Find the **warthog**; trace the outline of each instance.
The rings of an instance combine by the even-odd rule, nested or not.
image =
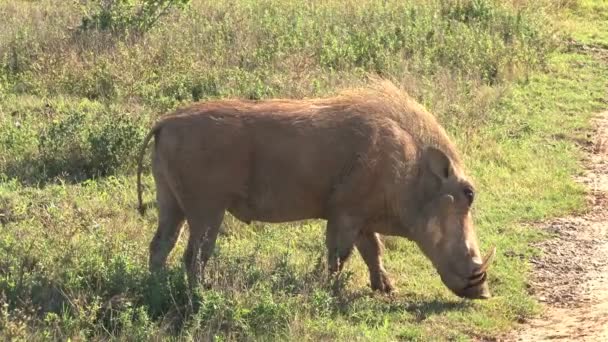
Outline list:
[[[388,81],[375,80],[367,87],[344,91],[334,97],[317,99],[252,101],[222,100],[197,103],[164,118],[153,127],[145,140],[139,159],[138,180],[139,207],[143,214],[141,181],[142,161],[148,143],[154,137],[153,173],[159,210],[158,229],[150,245],[149,266],[152,272],[163,267],[178,238],[184,219],[189,222],[190,235],[184,259],[190,286],[200,284],[203,270],[212,252],[226,210],[242,222],[261,221],[274,223],[308,219],[325,219],[329,272],[334,275],[340,272],[355,246],[369,268],[371,288],[388,293],[394,289],[382,261],[383,246],[378,234],[401,236],[415,241],[437,270],[444,284],[458,296],[469,298],[489,298],[490,294],[486,280],[486,271],[494,251],[481,258],[470,213],[475,191],[464,170],[456,148],[435,118],[406,94]]]

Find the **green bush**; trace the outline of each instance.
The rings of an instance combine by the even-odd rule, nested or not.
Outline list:
[[[41,173],[50,178],[61,176],[79,179],[83,179],[90,175],[90,170],[88,167],[88,160],[89,150],[86,141],[90,131],[87,124],[88,122],[86,114],[78,111],[69,113],[63,118],[52,121],[48,127],[41,134],[39,140],[39,151],[41,159]]]
[[[136,158],[147,129],[147,121],[130,115],[119,113],[112,109],[106,109],[84,102],[74,108],[65,109],[61,103],[54,104],[55,108],[48,107],[55,117],[47,122],[40,122],[35,126],[27,118],[7,120],[5,125],[0,128],[0,141],[2,149],[7,157],[0,167],[0,174],[29,183],[44,183],[58,178],[76,181],[80,181],[91,178],[102,177],[133,171],[136,164]]]
[[[184,8],[191,0],[110,0],[108,1],[98,1],[97,4],[91,12],[83,17],[79,27],[82,31],[92,30],[106,31],[123,34],[129,32],[140,34],[145,32],[152,28],[163,15],[167,14],[171,8]]]
[[[124,115],[115,115],[101,123],[96,130],[89,135],[88,140],[90,147],[91,155],[89,163],[93,174],[100,176],[106,176],[128,170],[135,165],[140,147],[146,132],[146,127],[133,121],[133,119]]]

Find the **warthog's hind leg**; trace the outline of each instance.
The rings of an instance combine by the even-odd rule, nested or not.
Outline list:
[[[347,260],[350,256],[354,247],[355,241],[359,233],[361,225],[358,220],[355,220],[347,216],[343,216],[333,219],[329,219],[327,223],[326,240],[326,245],[328,253],[328,267],[330,275],[336,275],[341,272]]]
[[[388,275],[384,268],[382,260],[383,246],[376,233],[368,232],[362,232],[356,242],[357,248],[369,269],[370,275],[371,286],[373,290],[388,293],[392,292],[394,288]]]
[[[184,261],[188,277],[189,287],[194,288],[201,284],[203,272],[207,262],[213,252],[220,227],[223,220],[225,209],[209,210],[200,209],[192,213],[188,212],[187,215],[190,231],[190,235],[187,247],[184,256]]]
[[[169,254],[174,247],[179,237],[184,220],[184,214],[175,197],[171,192],[164,180],[157,177],[156,183],[157,185],[157,200],[159,207],[159,214],[157,231],[149,246],[149,268],[151,272],[157,271],[165,266],[166,260]]]

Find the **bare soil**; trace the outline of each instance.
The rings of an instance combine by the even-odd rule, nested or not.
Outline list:
[[[525,322],[511,335],[504,340],[513,341],[608,341],[608,111],[598,115],[594,122],[596,130],[586,152],[586,172],[578,180],[588,187],[590,204],[588,212],[581,215],[561,218],[543,224],[539,227],[554,234],[553,238],[538,244],[542,252],[541,256],[532,260],[534,267],[530,290],[544,305],[544,313],[538,318]]]

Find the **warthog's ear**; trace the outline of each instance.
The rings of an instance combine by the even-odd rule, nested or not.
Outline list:
[[[430,146],[425,148],[424,152],[424,159],[427,167],[431,172],[433,174],[443,181],[450,177],[452,175],[453,171],[451,162],[448,156],[440,150],[436,148]]]

